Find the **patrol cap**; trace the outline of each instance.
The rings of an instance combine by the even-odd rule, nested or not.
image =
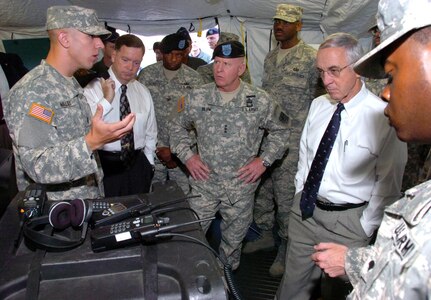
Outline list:
[[[167,54],[175,50],[177,50],[181,51],[186,49],[189,45],[189,41],[182,36],[182,35],[177,33],[173,33],[164,37],[161,42],[161,46],[160,49],[163,54]]]
[[[239,41],[229,41],[224,43],[223,43],[216,46],[213,53],[213,60],[215,57],[230,58],[236,58],[243,57],[245,56],[245,52],[244,47]]]
[[[239,36],[235,34],[227,32],[221,32],[219,37],[219,41],[218,39],[217,44],[221,44],[230,41],[239,41]]]
[[[273,19],[279,19],[287,22],[292,23],[299,21],[301,22],[303,9],[301,7],[289,4],[279,4],[276,9],[276,13]]]
[[[378,5],[377,22],[380,32],[381,43],[355,63],[354,70],[360,75],[372,78],[385,78],[383,55],[385,49],[407,33],[413,30],[421,28],[431,24],[431,19],[429,13],[431,10],[431,1],[427,0],[381,0]]]
[[[218,28],[211,28],[207,31],[206,36],[214,35],[215,34],[219,34],[219,32]]]
[[[77,6],[52,6],[47,9],[47,14],[46,29],[48,30],[68,28],[73,28],[90,35],[94,35],[98,36],[103,35],[109,35],[112,33],[106,29],[99,21],[97,16],[95,10],[81,7]]]
[[[184,38],[190,41],[191,41],[191,38],[189,33],[187,29],[183,27],[180,27],[177,32],[179,34]]]

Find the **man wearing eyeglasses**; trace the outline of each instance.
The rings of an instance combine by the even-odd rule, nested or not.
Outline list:
[[[402,177],[407,157],[406,144],[397,139],[395,130],[390,127],[383,113],[386,103],[369,91],[363,83],[360,76],[353,71],[353,64],[363,55],[360,43],[352,36],[345,33],[337,33],[329,36],[320,46],[317,53],[316,66],[326,90],[327,94],[317,98],[312,102],[301,137],[298,170],[295,179],[296,194],[289,219],[288,230],[289,241],[286,259],[285,273],[277,294],[277,299],[309,299],[321,284],[322,299],[344,299],[352,288],[347,277],[329,278],[311,259],[315,246],[321,242],[334,242],[354,247],[366,246],[382,220],[383,208],[398,199],[400,195]]]

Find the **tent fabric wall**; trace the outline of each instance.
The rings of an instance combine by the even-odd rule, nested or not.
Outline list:
[[[348,32],[358,37],[363,45],[368,49],[370,44],[370,34],[366,31],[374,23],[378,0],[293,0],[289,1],[271,0],[132,0],[124,1],[106,0],[0,0],[0,40],[42,37],[47,36],[44,26],[47,8],[53,5],[76,5],[96,9],[99,19],[116,28],[133,33],[147,36],[168,34],[174,32],[181,26],[189,28],[192,23],[196,31],[201,27],[207,29],[219,24],[221,31],[232,32],[246,39],[249,69],[252,75],[253,84],[260,85],[264,58],[270,49],[276,45],[271,33],[272,21],[277,4],[288,3],[303,6],[303,28],[300,36],[305,42],[316,46],[321,43],[325,36],[337,32]],[[0,50],[3,50],[0,42]]]

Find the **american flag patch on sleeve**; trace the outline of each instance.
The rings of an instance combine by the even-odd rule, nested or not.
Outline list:
[[[32,103],[29,112],[29,116],[31,116],[49,124],[51,124],[54,114],[54,112],[50,109],[43,106],[37,103]]]

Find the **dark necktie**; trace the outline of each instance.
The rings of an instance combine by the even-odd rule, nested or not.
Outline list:
[[[133,160],[134,156],[134,143],[133,128],[130,133],[129,133],[121,139],[121,153],[120,158],[123,162],[125,166],[130,166]],[[131,111],[129,102],[126,95],[127,89],[127,85],[121,85],[120,108],[120,120],[123,120]]]
[[[327,163],[340,127],[341,116],[341,111],[345,109],[343,103],[338,103],[337,108],[332,117],[321,140],[306,180],[301,197],[300,205],[303,221],[313,215],[315,204],[320,186]]]

